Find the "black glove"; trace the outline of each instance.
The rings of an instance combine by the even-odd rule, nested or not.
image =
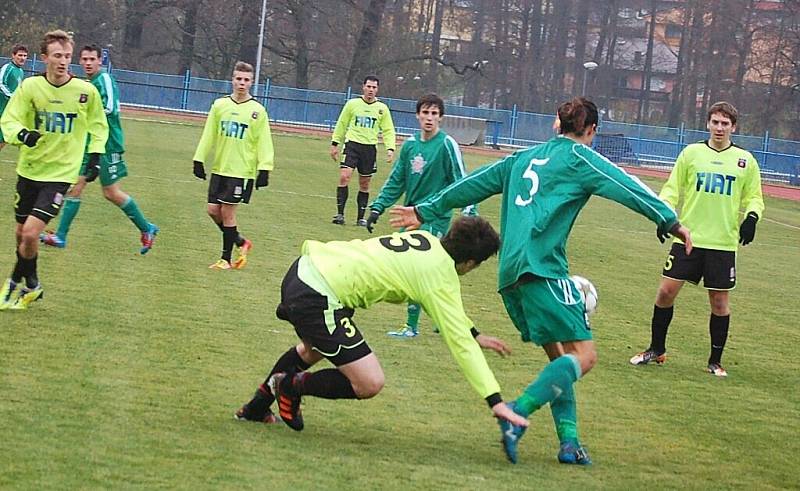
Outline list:
[[[17,136],[18,140],[30,148],[34,147],[41,136],[39,132],[35,130],[29,131],[26,129],[21,129]]]
[[[200,179],[205,180],[206,180],[206,175],[203,162],[197,161],[193,161],[193,172],[194,176]]]
[[[657,228],[656,234],[659,241],[663,244],[667,239],[671,238],[671,235],[666,231],[661,230],[663,229]]]
[[[756,229],[756,224],[759,219],[758,215],[754,212],[749,212],[746,217],[744,221],[741,223],[739,233],[739,243],[745,246],[752,242],[754,238]]]
[[[259,170],[257,176],[255,185],[256,189],[263,187],[267,187],[269,183],[269,170]]]
[[[99,175],[100,167],[99,169],[100,154],[90,152],[86,167],[85,175],[86,182],[93,182]]]
[[[378,221],[381,213],[374,209],[371,209],[371,211],[368,218],[367,219],[366,224],[366,228],[371,234],[373,231],[374,224]]]

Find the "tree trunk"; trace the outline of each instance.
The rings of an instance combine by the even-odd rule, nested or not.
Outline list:
[[[552,95],[558,100],[562,99],[565,95],[564,85],[565,67],[565,63],[569,37],[569,20],[572,0],[557,0],[554,5],[554,12],[552,22],[555,27],[553,39],[553,55],[551,61],[553,65],[552,80],[551,86],[552,90]]]
[[[347,76],[347,84],[350,86],[360,85],[359,83],[364,76],[369,75],[365,72],[371,67],[370,56],[371,52],[377,48],[376,42],[381,24],[381,21],[387,0],[370,0],[369,5],[365,13],[361,31],[357,41]]]
[[[433,32],[433,36],[431,46],[431,55],[437,57],[441,57],[440,41],[442,33],[442,28],[444,16],[445,6],[444,0],[435,0],[435,6]],[[428,87],[430,91],[437,92],[438,88],[439,62],[435,60],[430,60],[428,80]]]
[[[472,59],[471,62],[480,63],[485,55],[483,44],[483,34],[485,26],[485,16],[484,14],[485,0],[476,0],[474,6],[474,16],[472,37],[470,42]],[[480,104],[481,86],[483,78],[481,73],[473,71],[469,71],[467,77],[463,104],[471,106],[476,106]]]
[[[588,75],[583,65],[586,60],[586,38],[590,4],[590,0],[578,0],[576,18],[575,44],[574,51],[575,55],[573,71],[573,85],[572,90],[573,94],[579,94],[583,95],[583,83]]]
[[[243,0],[243,6],[241,16],[241,33],[240,37],[241,43],[239,48],[238,57],[239,60],[254,64],[256,63],[259,36],[260,32],[260,22],[261,2],[257,0]]]
[[[178,65],[179,69],[178,73],[181,74],[191,69],[193,63],[197,24],[198,1],[189,0],[185,5],[184,10],[184,18],[182,27],[181,46]]]
[[[670,99],[668,122],[668,126],[673,127],[677,127],[680,122],[685,90],[685,86],[683,78],[688,56],[687,51],[689,32],[695,7],[698,0],[691,0],[683,9],[682,13],[683,17],[682,28],[677,59],[675,81]]]
[[[310,66],[309,53],[310,52],[308,43],[310,36],[309,21],[310,17],[306,3],[302,0],[294,3],[292,10],[292,16],[295,29],[295,85],[299,88],[308,88],[309,84],[309,70]]]
[[[651,0],[650,4],[651,16],[648,34],[648,41],[646,51],[645,63],[641,87],[643,92],[640,96],[637,119],[637,124],[641,124],[649,118],[649,110],[650,88],[654,43],[654,38],[657,16],[657,12],[658,0]]]

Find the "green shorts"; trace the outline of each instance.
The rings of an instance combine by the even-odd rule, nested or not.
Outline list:
[[[118,153],[107,153],[100,156],[100,166],[99,181],[103,187],[110,186],[128,175],[126,163],[122,158],[124,154]],[[88,154],[85,154],[80,171],[81,176],[85,176],[86,166],[88,159]]]
[[[513,323],[520,332],[523,341],[531,341],[540,346],[555,342],[582,341],[592,339],[592,334],[582,298],[574,283],[569,278],[549,279],[526,274],[516,283],[500,291],[507,311]]]

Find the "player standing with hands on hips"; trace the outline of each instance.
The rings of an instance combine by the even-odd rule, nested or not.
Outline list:
[[[337,213],[333,218],[332,223],[340,225],[345,223],[344,212],[349,193],[349,183],[354,169],[358,169],[359,179],[357,225],[367,227],[367,221],[364,217],[369,199],[369,188],[371,179],[377,170],[377,150],[378,134],[382,133],[383,141],[387,151],[387,164],[393,161],[396,144],[395,128],[387,105],[377,99],[379,80],[374,76],[366,76],[362,87],[363,95],[348,101],[340,113],[333,133],[330,150],[330,155],[333,160],[340,163],[339,180],[337,191]],[[339,146],[344,142],[344,151],[340,161],[339,157]]]

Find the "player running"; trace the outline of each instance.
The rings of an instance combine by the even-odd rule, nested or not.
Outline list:
[[[85,45],[80,52],[80,63],[88,79],[100,94],[109,129],[109,135],[104,154],[101,158],[99,176],[104,197],[119,208],[127,216],[140,232],[140,254],[144,255],[151,250],[159,228],[145,218],[134,198],[121,190],[119,181],[128,175],[126,161],[122,158],[125,151],[124,138],[120,118],[120,107],[119,90],[115,79],[101,67],[101,48],[96,45]],[[86,177],[86,167],[89,157],[87,153],[84,157],[78,182],[70,190],[64,202],[63,210],[57,231],[43,234],[40,238],[44,244],[59,248],[65,248],[70,227],[80,208],[82,193],[87,184],[95,179]]]
[[[444,112],[444,101],[436,94],[427,94],[418,100],[416,106],[416,116],[421,129],[406,140],[403,145],[391,173],[377,197],[370,206],[370,212],[366,226],[370,233],[382,213],[398,201],[401,195],[405,194],[404,204],[407,206],[422,202],[450,184],[464,177],[466,173],[460,149],[456,141],[439,128]],[[419,305],[413,302],[408,304],[406,324],[399,330],[389,332],[389,335],[406,338],[417,336],[421,310]],[[450,225],[451,214],[449,211],[444,217],[434,222],[424,224],[421,228],[440,238],[446,233]],[[464,215],[475,215],[474,206],[470,205],[463,210]]]
[[[649,348],[629,359],[632,365],[644,365],[652,362],[663,364],[666,359],[666,340],[668,328],[673,316],[674,303],[685,281],[698,285],[701,278],[707,291],[711,310],[709,324],[711,344],[707,367],[708,372],[718,377],[727,377],[727,371],[721,366],[721,359],[728,335],[730,320],[729,292],[736,287],[736,252],[738,243],[745,246],[754,240],[756,225],[765,208],[762,195],[759,166],[752,154],[733,143],[730,138],[736,127],[738,112],[734,106],[726,102],[717,102],[710,107],[707,116],[708,140],[688,145],[679,155],[669,178],[660,193],[661,198],[676,208],[682,200],[681,215],[683,222],[693,230],[694,252],[685,255],[680,239],[676,238],[665,263],[653,310],[651,325],[651,342]],[[739,226],[739,210],[744,208],[746,216]]]
[[[281,356],[251,400],[236,413],[237,419],[271,423],[277,420],[269,406],[277,399],[280,416],[287,425],[299,432],[304,426],[300,405],[302,395],[332,399],[365,399],[377,396],[384,384],[384,374],[379,361],[366,342],[353,319],[355,308],[365,308],[382,301],[399,303],[411,300],[419,303],[440,327],[442,336],[469,383],[487,402],[495,416],[524,428],[528,421],[514,413],[502,402],[499,386],[480,349],[487,348],[504,355],[510,352],[504,341],[478,333],[463,309],[458,276],[468,273],[498,251],[499,237],[489,223],[480,217],[459,217],[441,241],[426,231],[406,232],[365,240],[323,242],[307,241],[303,244],[301,257],[292,264],[282,283],[281,300],[276,313],[278,317],[291,323],[301,341]],[[323,358],[327,359],[337,368],[306,371]]]
[[[24,77],[23,67],[28,57],[28,48],[21,44],[15,44],[11,51],[12,55],[11,60],[0,68],[0,117],[1,117],[10,99]],[[0,151],[6,144],[5,139],[2,131],[0,128]]]
[[[0,309],[24,309],[43,296],[43,289],[38,279],[37,264],[39,237],[48,222],[58,214],[65,194],[70,186],[77,181],[85,148],[88,154],[87,177],[97,177],[100,157],[103,153],[108,136],[108,127],[100,95],[91,83],[70,76],[69,69],[74,47],[72,39],[66,32],[58,30],[46,33],[41,44],[42,61],[46,64],[46,73],[25,79],[12,97],[0,121],[4,135],[14,136],[8,143],[22,146],[18,160],[15,210],[16,222],[17,261],[11,275],[0,291]]]
[[[233,93],[214,102],[208,115],[202,136],[193,159],[193,173],[197,178],[206,180],[204,162],[211,149],[216,148],[208,191],[207,212],[222,233],[223,243],[221,258],[208,268],[218,270],[241,269],[247,264],[247,256],[254,244],[238,233],[236,217],[237,205],[250,203],[254,183],[256,189],[269,186],[269,173],[274,167],[274,154],[269,119],[266,109],[251,96],[250,91],[253,81],[253,66],[244,62],[236,62],[232,76]],[[234,244],[238,249],[238,257],[232,262],[232,252]]]
[[[331,159],[340,164],[339,182],[337,189],[337,213],[333,218],[332,223],[341,225],[345,223],[344,212],[349,193],[349,184],[354,168],[359,172],[359,192],[357,196],[358,211],[356,225],[366,226],[365,212],[369,199],[369,188],[371,179],[377,170],[376,152],[379,132],[382,133],[383,142],[387,152],[387,164],[392,162],[396,146],[394,126],[388,106],[377,99],[379,80],[374,76],[366,76],[362,87],[363,95],[348,101],[341,112],[334,130],[330,150]],[[343,142],[345,146],[341,161],[339,159],[339,146]]]
[[[567,239],[577,216],[592,195],[598,195],[618,202],[655,222],[662,233],[671,232],[685,239],[687,251],[691,250],[689,231],[680,225],[673,210],[637,179],[627,174],[589,147],[596,133],[598,115],[595,103],[580,97],[559,106],[560,135],[543,144],[517,152],[495,163],[482,167],[445,189],[430,200],[412,207],[396,207],[390,211],[392,225],[414,229],[424,222],[435,220],[451,209],[482,201],[502,192],[501,223],[503,237],[499,266],[499,289],[508,314],[524,340],[540,345],[551,360],[517,400],[509,404],[517,414],[527,417],[549,402],[560,446],[557,458],[561,463],[585,465],[592,463],[578,436],[577,409],[573,384],[592,369],[596,362],[597,356],[583,301],[576,285],[570,280],[566,252]],[[503,448],[511,463],[517,462],[517,446],[526,428],[500,420]]]

